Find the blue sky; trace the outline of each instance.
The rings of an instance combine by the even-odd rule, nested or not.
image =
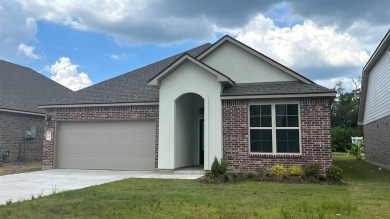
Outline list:
[[[207,42],[213,43],[225,34],[230,35],[322,85],[332,88],[338,81],[342,81],[347,89],[353,89],[351,78],[356,78],[360,76],[362,68],[390,26],[386,21],[390,20],[390,14],[386,11],[390,6],[389,1],[378,1],[376,5],[368,2],[358,3],[350,0],[321,2],[308,0],[296,2],[247,0],[245,5],[235,0],[217,1],[204,1],[154,0],[109,0],[81,2],[75,0],[63,1],[59,0],[47,1],[0,0],[0,59],[5,60],[29,67],[62,84],[75,90],[92,85],[197,46]],[[345,10],[352,3],[356,6]]]

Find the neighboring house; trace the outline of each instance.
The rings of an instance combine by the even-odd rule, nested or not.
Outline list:
[[[5,162],[30,161],[42,161],[43,139],[43,134],[45,114],[43,109],[38,109],[38,105],[48,101],[58,96],[71,93],[72,91],[36,72],[29,68],[0,60],[0,150],[9,151],[9,157]]]
[[[390,30],[389,30],[363,69],[362,78],[363,78],[362,85],[361,101],[360,102],[358,123],[363,126],[364,132],[365,152],[366,160],[374,164],[385,167],[390,168]]]
[[[335,96],[335,91],[323,87],[228,36],[227,35],[214,44],[206,44],[182,53],[49,102],[41,106],[52,119],[45,128],[47,135],[54,137],[45,141],[43,160],[44,168],[113,169],[128,170],[169,170],[196,165],[204,165],[204,170],[210,170],[214,157],[228,159],[230,171],[254,171],[278,163],[290,166],[318,162],[326,169],[331,163],[330,111],[331,103]]]

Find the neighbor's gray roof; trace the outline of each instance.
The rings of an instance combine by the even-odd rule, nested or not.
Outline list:
[[[86,104],[122,103],[159,102],[159,89],[152,86],[148,86],[148,81],[182,56],[182,53],[163,60],[124,74],[119,76],[83,89],[71,94],[57,98],[48,102],[43,105],[63,105]],[[194,57],[195,57],[212,45],[210,44],[205,44],[185,52]]]
[[[251,83],[247,83],[235,84],[235,86],[225,88],[222,93],[222,96],[234,96],[255,95],[267,95],[290,94],[300,94],[331,93],[335,93],[335,91],[321,86],[317,84],[307,84],[300,81],[286,81],[284,82],[273,82]]]
[[[67,94],[72,92],[72,91],[54,81],[31,69],[26,67],[11,63],[6,61],[0,60],[0,109],[37,113],[44,113],[44,109],[38,109],[38,105],[46,102],[56,97]]]

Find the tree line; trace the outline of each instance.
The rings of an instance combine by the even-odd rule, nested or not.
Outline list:
[[[336,84],[335,88],[337,95],[333,102],[331,109],[331,125],[332,147],[332,151],[339,151],[343,152],[350,149],[352,145],[351,142],[351,137],[359,137],[363,136],[363,130],[362,126],[359,126],[357,122],[358,118],[358,114],[360,97],[361,92],[360,87],[360,79],[355,80],[351,79],[355,86],[355,89],[350,92],[346,92],[343,87],[342,82]]]

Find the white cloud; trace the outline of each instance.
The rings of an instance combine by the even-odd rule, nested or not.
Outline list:
[[[114,54],[109,57],[115,60],[118,60],[120,57],[117,55]]]
[[[337,84],[340,82],[342,83],[342,87],[346,90],[344,91],[350,92],[353,90],[357,89],[356,88],[352,80],[352,78],[341,77],[339,78],[335,78],[319,80],[315,80],[314,82],[318,84],[331,89],[335,88],[336,84]],[[355,77],[354,79],[356,79]]]
[[[27,57],[33,59],[39,59],[40,57],[38,55],[34,54],[35,47],[33,46],[29,46],[23,43],[19,45],[18,50],[18,54],[22,54]]]
[[[317,79],[347,77],[356,77],[361,73],[360,69],[366,63],[369,58],[368,53],[363,49],[359,40],[346,32],[339,32],[335,26],[318,26],[313,21],[307,20],[301,24],[297,24],[291,27],[287,27],[281,28],[275,25],[272,20],[259,14],[246,25],[237,36],[237,39],[284,64],[300,72],[313,79]]]
[[[62,57],[52,65],[46,69],[52,74],[51,79],[69,88],[70,89],[75,91],[89,86],[92,85],[92,81],[89,78],[87,74],[82,72],[80,74],[77,69],[79,65],[72,64],[69,58],[67,57]]]
[[[128,58],[126,54],[125,53],[121,53],[119,54],[114,54],[110,55],[110,58],[114,60],[123,60]]]
[[[0,52],[0,59],[8,59],[14,57],[18,54],[18,50],[19,46],[23,43],[32,42],[36,40],[37,26],[35,19],[29,16],[20,8],[20,3],[13,1],[0,1]]]
[[[366,51],[362,50],[361,46],[356,38],[344,32],[337,32],[336,27],[330,26],[319,27],[314,22],[307,20],[302,24],[298,24],[294,26],[281,28],[277,27],[270,18],[266,18],[262,15],[258,15],[246,25],[238,35],[237,39],[267,54],[292,67],[297,66],[301,67],[314,66],[318,67],[327,66],[339,67],[346,66],[361,66],[365,64],[369,57]]]

